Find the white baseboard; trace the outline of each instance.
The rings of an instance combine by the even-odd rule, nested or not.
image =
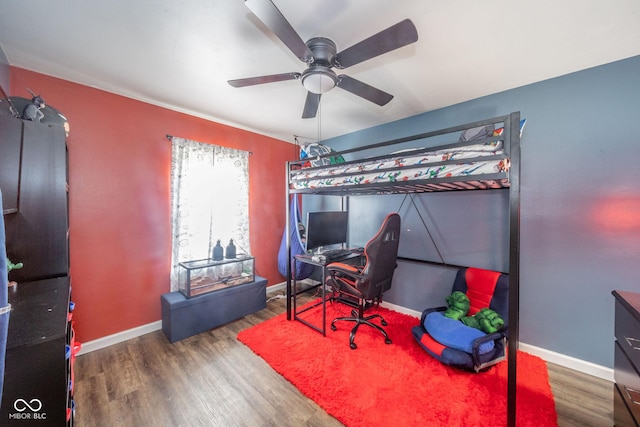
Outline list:
[[[155,322],[137,327],[95,340],[83,343],[81,349],[78,354],[79,355],[85,354],[94,351],[122,342],[162,329],[162,321],[157,321]]]
[[[382,307],[401,313],[408,315],[413,317],[420,318],[421,314],[421,312],[401,306],[400,306],[390,303],[383,301],[381,304]]]
[[[549,350],[520,342],[519,349],[523,351],[537,356],[548,362],[552,363],[593,376],[612,382],[614,382],[614,369],[599,365]]]
[[[532,354],[541,358],[546,361],[612,382],[614,382],[614,376],[613,369],[609,368],[539,347],[520,342],[519,345],[519,350]],[[89,342],[83,343],[81,350],[78,354],[81,355],[156,331],[161,329],[162,325],[162,321],[157,321],[152,323],[124,331]],[[385,302],[383,302],[382,307],[415,317],[420,317],[421,313],[417,311]],[[284,291],[287,282],[283,282],[267,287],[267,294]]]
[[[284,292],[286,291],[286,281],[272,285],[268,286],[267,286],[266,290],[267,294],[268,294],[281,291]]]

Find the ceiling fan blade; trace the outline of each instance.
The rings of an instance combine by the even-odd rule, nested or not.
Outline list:
[[[318,108],[320,102],[321,94],[316,94],[308,91],[304,107],[302,118],[313,118],[316,116]]]
[[[282,81],[299,79],[302,74],[295,72],[287,73],[254,77],[230,80],[227,82],[232,86],[237,88],[241,87],[277,82]]]
[[[338,78],[337,86],[345,90],[381,106],[385,105],[393,99],[393,95],[392,95],[374,87],[346,75],[340,75]]]
[[[336,67],[343,69],[388,52],[415,42],[418,40],[417,29],[410,19],[406,19],[338,53],[334,60]]]
[[[311,62],[313,58],[312,52],[275,5],[269,0],[246,0],[245,5],[303,62]]]

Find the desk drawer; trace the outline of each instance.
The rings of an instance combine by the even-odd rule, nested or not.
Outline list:
[[[625,403],[621,393],[617,386],[614,386],[614,425],[617,427],[638,427],[638,425],[629,411]]]
[[[627,406],[630,410],[635,420],[640,420],[640,376],[620,347],[619,342],[616,342],[615,349],[614,364],[615,368],[614,373],[616,385],[624,400]]]
[[[620,302],[616,301],[615,314],[615,335],[618,342],[621,347],[628,356],[632,363],[636,368],[640,369],[640,324],[638,321]]]

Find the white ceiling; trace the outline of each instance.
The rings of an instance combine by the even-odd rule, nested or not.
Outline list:
[[[422,113],[486,95],[640,54],[640,0],[543,0],[531,1],[499,0],[272,0],[304,41],[317,35],[333,39],[340,51],[408,17],[418,27],[418,42],[340,71],[396,96],[383,108],[336,87],[323,95],[317,119],[301,119],[306,92],[298,80],[240,88],[229,87],[226,80],[304,70],[304,66],[240,0],[118,0],[98,1],[76,0],[0,0],[0,46],[13,65],[292,142],[294,135],[325,139]],[[30,97],[27,93],[11,95]]]

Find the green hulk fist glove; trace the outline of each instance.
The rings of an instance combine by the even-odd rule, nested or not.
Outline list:
[[[492,333],[496,332],[504,326],[504,321],[499,314],[492,310],[488,308],[483,308],[475,315],[481,330],[487,333]]]
[[[461,320],[464,324],[470,327],[481,330],[486,333],[492,333],[496,332],[504,326],[504,321],[498,313],[488,308],[483,308],[473,316],[463,317]]]
[[[479,323],[478,319],[475,315],[473,316],[467,316],[462,318],[461,320],[465,325],[475,329],[482,330]]]
[[[451,318],[455,320],[459,320],[465,316],[468,312],[470,306],[470,302],[468,298],[464,293],[459,291],[456,291],[446,298],[448,309],[445,311],[444,316]]]

